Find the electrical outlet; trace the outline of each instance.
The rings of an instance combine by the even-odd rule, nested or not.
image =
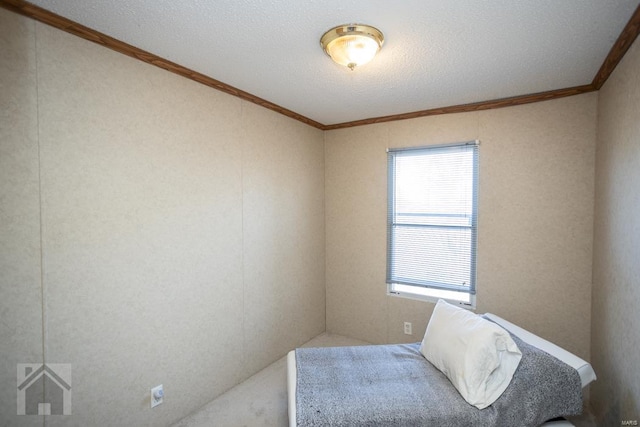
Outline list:
[[[162,384],[160,385],[155,387],[151,389],[151,408],[153,408],[158,405],[162,403],[163,403],[164,393],[163,389],[163,385]]]
[[[411,335],[412,335],[412,323],[410,322],[404,322],[404,334]]]

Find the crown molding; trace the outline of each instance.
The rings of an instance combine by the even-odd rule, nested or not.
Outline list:
[[[395,121],[437,115],[468,112],[509,107],[577,95],[594,91],[597,89],[591,84],[586,85],[531,94],[499,99],[459,105],[431,109],[401,114],[385,116],[324,126],[324,130],[331,130]]]
[[[639,5],[616,41],[592,82],[593,86],[598,90],[602,87],[640,33],[640,5]]]
[[[640,33],[640,5],[635,11],[610,51],[592,82],[585,85],[499,99],[424,110],[328,125],[323,124],[273,103],[227,84],[121,41],[63,17],[23,0],[0,0],[0,7],[4,8],[103,46],[123,54],[187,78],[215,89],[271,110],[321,130],[331,130],[436,115],[485,110],[527,104],[581,94],[599,90],[604,84]]]
[[[12,11],[108,48],[128,56],[166,70],[218,90],[284,115],[319,129],[323,129],[324,125],[278,105],[200,73],[126,43],[70,20],[25,1],[17,0],[0,0],[0,6]]]

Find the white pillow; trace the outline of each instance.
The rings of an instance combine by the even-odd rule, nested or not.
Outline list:
[[[497,400],[508,386],[521,359],[522,354],[508,332],[499,326],[469,311],[439,300],[433,312],[419,351],[436,367],[445,374],[466,401],[481,410]]]

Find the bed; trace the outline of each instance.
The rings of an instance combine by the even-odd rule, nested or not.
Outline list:
[[[575,355],[493,314],[485,314],[482,318],[507,331],[524,355],[521,364],[493,404],[484,406],[469,404],[448,378],[425,358],[419,344],[379,345],[352,347],[309,349],[296,349],[287,355],[289,426],[328,425],[336,426],[377,425],[496,425],[515,425],[515,420],[526,419],[524,425],[518,421],[517,425],[572,426],[569,422],[558,417],[580,414],[582,407],[582,389],[597,378],[591,365]],[[542,356],[555,366],[541,368],[541,377],[531,377],[531,368]],[[334,368],[343,356],[353,360],[353,364],[340,371]],[[407,377],[409,382],[397,383],[399,377]],[[317,372],[318,378],[312,378],[310,372]],[[358,403],[363,396],[368,400]]]

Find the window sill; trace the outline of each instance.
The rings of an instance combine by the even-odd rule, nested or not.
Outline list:
[[[469,299],[465,302],[459,297],[454,294],[460,294],[460,293],[449,291],[444,291],[435,289],[419,288],[421,289],[415,289],[421,292],[419,294],[411,289],[409,291],[397,289],[395,290],[388,290],[387,295],[395,297],[404,298],[435,303],[440,299],[442,299],[454,305],[470,310],[475,311],[476,307],[476,295],[466,294],[463,295]],[[395,285],[397,288],[404,285]],[[410,288],[412,287],[404,286]]]

